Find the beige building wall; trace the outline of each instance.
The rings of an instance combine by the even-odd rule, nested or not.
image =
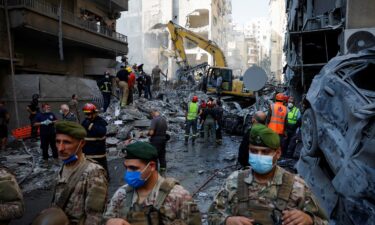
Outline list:
[[[271,74],[271,77],[275,77],[278,82],[283,82],[282,70],[285,63],[285,57],[283,53],[283,49],[285,33],[286,25],[285,1],[286,0],[270,0],[269,4],[271,24],[270,25],[271,30],[270,33],[271,36],[270,41],[270,60],[271,66],[270,70]]]

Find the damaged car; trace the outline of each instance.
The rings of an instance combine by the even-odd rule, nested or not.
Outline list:
[[[301,153],[301,157],[297,165],[298,172],[302,175],[317,196],[332,220],[339,224],[374,224],[375,218],[375,114],[375,49],[370,49],[359,53],[336,57],[329,62],[313,80],[304,102],[307,107],[302,119],[302,140],[304,146]]]

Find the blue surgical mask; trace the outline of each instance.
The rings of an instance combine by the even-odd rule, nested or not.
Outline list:
[[[130,186],[134,188],[138,188],[144,186],[148,178],[144,179],[142,179],[141,174],[142,176],[142,172],[147,168],[149,164],[147,164],[143,171],[129,171],[125,171],[124,176],[124,181]]]
[[[250,153],[249,156],[249,161],[248,161],[251,167],[254,171],[255,172],[259,174],[265,174],[271,171],[273,167],[273,156],[265,155],[254,154]]]
[[[77,153],[81,145],[81,142],[80,142],[75,152],[66,159],[62,160],[64,164],[68,164],[78,160],[78,157],[76,153]]]

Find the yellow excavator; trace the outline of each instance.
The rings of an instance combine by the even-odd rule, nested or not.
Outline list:
[[[184,38],[185,38],[194,43],[200,48],[206,51],[211,54],[214,60],[214,65],[208,68],[207,73],[203,76],[207,76],[207,91],[210,93],[216,93],[217,91],[216,82],[219,76],[222,78],[221,93],[223,95],[229,95],[243,97],[253,97],[253,92],[246,90],[242,81],[233,78],[232,69],[227,68],[225,57],[221,49],[217,45],[216,43],[201,36],[171,21],[167,25],[169,31],[171,36],[171,39],[174,45],[175,49],[182,61],[178,62],[179,66],[183,68],[193,68],[188,64],[184,44]],[[198,66],[192,67],[195,68],[199,68],[199,64]]]

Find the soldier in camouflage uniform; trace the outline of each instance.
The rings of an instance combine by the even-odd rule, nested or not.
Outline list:
[[[0,225],[4,225],[9,223],[13,219],[22,217],[24,210],[24,206],[22,193],[17,183],[15,176],[11,173],[4,167],[0,167]]]
[[[274,132],[262,124],[255,124],[250,132],[249,157],[249,162],[251,169],[236,171],[229,176],[210,207],[208,216],[209,224],[216,224],[239,225],[243,224],[250,225],[260,224],[265,225],[279,224],[288,225],[319,225],[328,224],[325,214],[319,206],[312,193],[301,178],[284,170],[275,164],[281,155],[279,136]]]
[[[190,225],[201,224],[201,216],[199,211],[190,194],[172,178],[163,178],[157,171],[157,166],[156,162],[158,157],[157,150],[150,144],[143,142],[137,142],[126,146],[126,155],[124,165],[126,169],[124,177],[127,184],[119,188],[115,193],[108,205],[104,214],[104,222],[108,225],[137,225],[180,224],[188,224]]]
[[[57,206],[63,209],[69,219],[70,224],[82,224],[93,225],[100,224],[106,201],[108,183],[106,177],[106,171],[99,165],[93,161],[85,158],[82,152],[82,148],[85,143],[84,139],[87,134],[85,129],[77,123],[69,121],[61,121],[56,123],[56,145],[58,150],[59,158],[63,160],[64,164],[59,174],[52,204],[53,206]]]

